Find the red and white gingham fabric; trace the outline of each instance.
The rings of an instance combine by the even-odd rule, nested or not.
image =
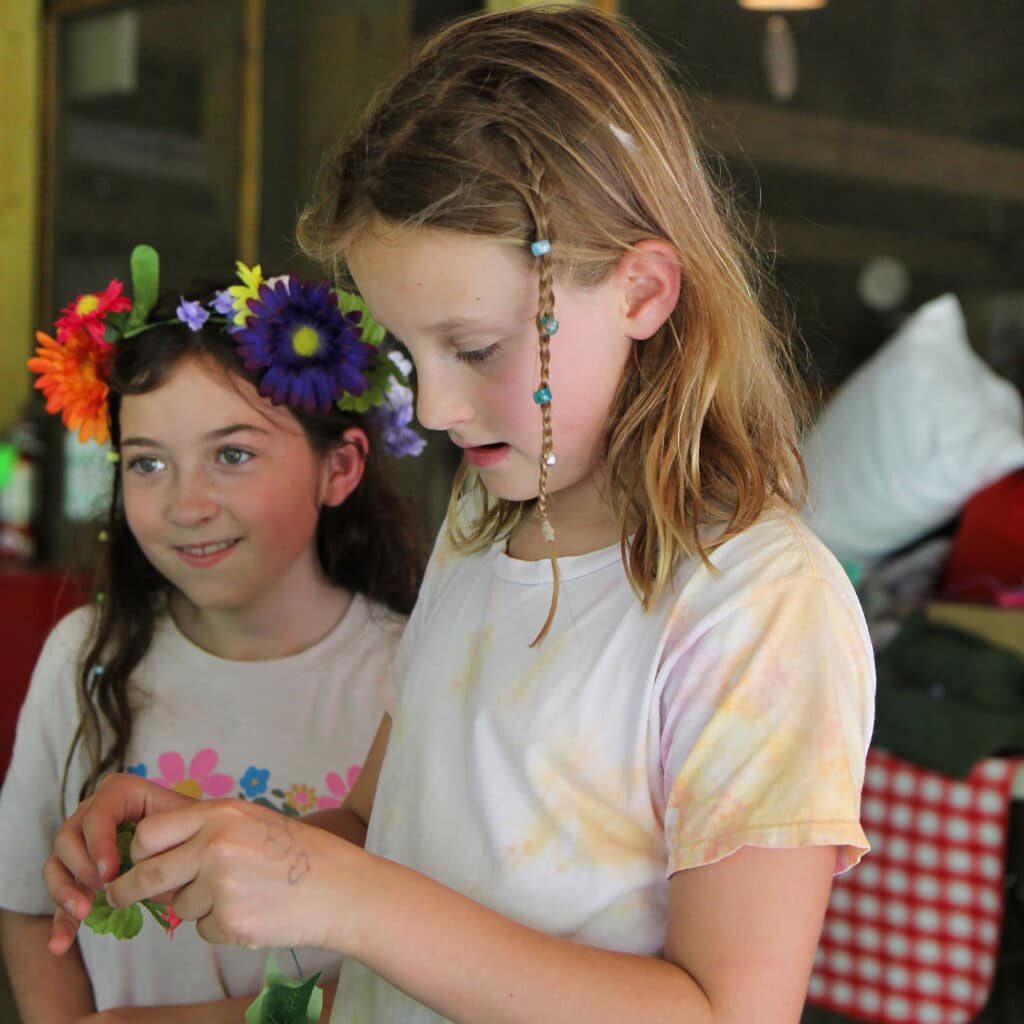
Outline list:
[[[862,820],[873,850],[858,866],[835,880],[808,992],[808,1002],[855,1018],[885,1024],[964,1024],[976,1016],[987,999],[994,973],[1003,911],[1005,854],[1011,786],[1017,765],[1012,760],[988,759],[978,764],[967,779],[960,781],[911,765],[880,749],[869,752],[862,805]]]

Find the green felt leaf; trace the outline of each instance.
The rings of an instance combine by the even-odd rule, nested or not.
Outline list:
[[[364,302],[358,295],[339,289],[335,289],[338,299],[339,308],[345,313],[357,311],[362,312],[362,318],[360,323],[362,340],[379,348],[386,334],[385,328],[373,318]]]
[[[145,899],[139,902],[150,914],[165,931],[169,931],[170,927],[167,918],[167,909],[165,905],[148,899]]]
[[[104,319],[104,323],[106,328],[105,335],[106,340],[111,341],[115,341],[121,339],[124,335],[127,328],[128,319],[130,315],[128,311],[115,312],[107,313]]]
[[[132,252],[130,260],[132,280],[132,307],[125,331],[125,337],[129,337],[144,325],[157,300],[159,292],[159,257],[155,249],[147,245],[137,245]]]
[[[4,443],[0,445],[0,489],[6,487],[10,482],[13,475],[18,453],[16,447],[12,444]]]
[[[316,984],[320,976],[319,972],[303,982],[294,981],[281,972],[274,957],[270,955],[267,962],[264,987],[247,1009],[245,1016],[246,1024],[315,1024],[320,1018],[323,1007],[323,991]]]
[[[143,922],[142,912],[137,905],[114,909],[109,906],[104,892],[98,891],[95,896],[91,910],[84,922],[89,928],[98,934],[109,934],[118,939],[131,939],[141,930]]]
[[[103,891],[98,891],[95,895],[92,907],[89,914],[83,923],[98,934],[110,934],[119,939],[131,939],[141,930],[143,923],[142,907],[149,911],[165,931],[170,930],[166,918],[166,906],[148,899],[125,908],[111,909]],[[120,859],[120,875],[132,868],[130,849],[136,826],[134,822],[119,824],[116,836]]]
[[[366,372],[368,387],[358,396],[346,394],[336,403],[340,410],[362,413],[384,402],[391,379],[396,377],[400,382],[405,383],[404,376],[394,362],[383,352],[379,352],[372,366]]]

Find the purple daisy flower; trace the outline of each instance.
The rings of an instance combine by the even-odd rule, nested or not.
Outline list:
[[[365,373],[373,363],[377,349],[361,340],[360,314],[343,314],[338,307],[337,297],[327,282],[311,283],[290,275],[261,285],[258,299],[249,299],[250,314],[243,328],[234,333],[238,349],[247,370],[264,370],[258,390],[276,405],[285,403],[310,411],[317,409],[326,410],[345,393],[355,396],[362,394],[369,385]]]

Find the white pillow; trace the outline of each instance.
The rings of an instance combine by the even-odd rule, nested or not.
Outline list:
[[[996,375],[971,349],[961,308],[954,295],[945,295],[922,306],[893,337],[841,386],[803,442],[809,480],[806,520],[840,559],[864,567],[952,519],[972,494],[1024,464],[1024,425],[1021,397],[1011,384]]]

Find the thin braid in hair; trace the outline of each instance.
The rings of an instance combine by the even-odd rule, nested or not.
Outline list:
[[[539,277],[537,322],[540,360],[540,381],[534,397],[540,407],[542,422],[542,450],[540,455],[537,509],[552,568],[553,578],[552,596],[547,617],[540,631],[529,646],[537,646],[549,632],[556,613],[560,587],[560,576],[555,545],[555,532],[549,518],[547,485],[550,467],[555,464],[551,410],[550,371],[550,337],[559,328],[554,313],[552,241],[544,187],[544,168],[523,140],[513,136],[513,141],[520,159],[530,178],[529,197],[527,201],[534,219],[537,243],[542,243],[535,252]]]

